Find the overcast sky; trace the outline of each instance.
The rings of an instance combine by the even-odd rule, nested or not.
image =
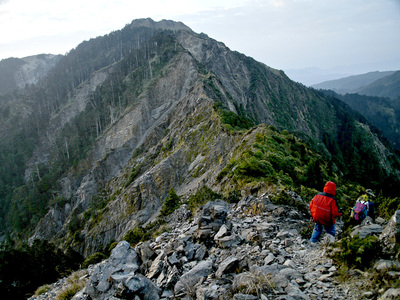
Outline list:
[[[284,70],[310,68],[316,68],[338,72],[355,74],[369,71],[400,70],[400,0],[139,0],[34,0],[0,0],[0,59],[11,57],[23,57],[43,53],[64,54],[76,46],[81,42],[122,28],[134,19],[150,17],[154,20],[169,19],[182,22],[198,33],[203,32],[215,39],[223,42],[231,49],[241,52],[275,68]]]

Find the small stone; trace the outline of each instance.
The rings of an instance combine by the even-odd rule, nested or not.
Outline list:
[[[325,274],[319,277],[318,280],[323,282],[326,281],[330,281],[330,277],[334,274],[331,273],[329,274]]]
[[[332,266],[332,267],[328,269],[328,272],[336,272],[337,270],[338,269],[334,266]]]
[[[264,260],[265,265],[269,265],[270,264],[275,260],[275,257],[271,252]]]
[[[238,260],[235,256],[231,256],[226,259],[220,264],[218,269],[216,273],[216,277],[219,278],[221,278],[224,273],[232,271],[232,267],[233,268],[238,264]]]

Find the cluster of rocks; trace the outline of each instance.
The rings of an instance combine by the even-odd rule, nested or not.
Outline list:
[[[77,300],[92,299],[227,299],[245,300],[258,299],[356,299],[361,296],[349,286],[339,284],[336,278],[337,268],[326,254],[325,239],[316,245],[312,245],[300,235],[300,231],[308,226],[308,220],[294,208],[274,205],[267,196],[258,198],[248,197],[233,206],[219,200],[207,203],[193,220],[181,220],[171,231],[163,233],[154,240],[139,244],[132,248],[127,241],[120,241],[108,259],[88,269],[88,280],[86,286],[71,299]],[[382,261],[377,268],[385,268],[389,265]],[[48,299],[45,294],[34,299]],[[398,290],[386,291],[395,295]]]

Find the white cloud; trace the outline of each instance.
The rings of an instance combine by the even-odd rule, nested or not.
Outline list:
[[[299,68],[309,66],[328,68],[338,64],[361,63],[365,61],[377,61],[385,56],[392,59],[399,58],[400,48],[400,4],[398,0],[233,0],[139,0],[116,0],[112,1],[98,0],[72,0],[68,1],[46,0],[0,0],[0,59],[12,56],[25,56],[41,53],[64,53],[76,46],[82,41],[120,29],[134,19],[151,17],[156,21],[163,19],[170,19],[183,22],[197,32],[203,32],[216,39],[223,42],[232,49],[242,52],[276,68]]]

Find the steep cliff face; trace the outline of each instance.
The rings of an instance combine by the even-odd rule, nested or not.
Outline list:
[[[98,139],[91,158],[95,163],[89,172],[83,179],[73,198],[72,211],[76,214],[82,213],[90,208],[92,196],[98,193],[99,186],[107,185],[108,192],[114,200],[109,202],[101,220],[94,226],[89,222],[84,231],[85,240],[83,252],[87,255],[95,251],[103,244],[119,238],[135,225],[145,223],[156,215],[170,188],[174,188],[181,194],[196,190],[207,182],[211,183],[221,167],[225,163],[234,139],[228,134],[223,132],[217,115],[213,110],[214,101],[207,96],[204,86],[204,75],[199,74],[195,60],[185,52],[180,52],[165,69],[162,75],[152,81],[147,90],[141,95],[136,103]],[[37,228],[33,238],[52,238],[54,233],[48,230],[50,224],[54,224],[55,213],[53,209]],[[65,223],[61,235],[67,231],[68,223]],[[60,215],[65,214],[65,208],[60,208]]]
[[[19,59],[15,58],[9,58],[0,62],[0,96],[12,92],[17,89],[21,89],[28,85],[35,84],[42,78],[46,76],[49,71],[53,68],[60,59],[61,55],[42,54],[27,57]]]
[[[252,116],[257,123],[272,124],[280,129],[285,129],[297,132],[301,132],[307,135],[320,137],[322,131],[334,129],[337,125],[333,118],[325,118],[334,111],[330,104],[307,88],[292,81],[281,71],[273,69],[239,53],[231,51],[223,44],[207,37],[190,34],[183,31],[178,38],[181,44],[207,69],[215,73],[224,88],[231,96],[227,104],[232,111],[236,107],[241,107]],[[317,107],[318,112],[314,111]]]
[[[30,160],[27,164],[25,171],[25,178],[27,181],[38,164],[48,164],[50,155],[55,146],[57,136],[59,136],[61,131],[68,122],[84,111],[90,100],[90,96],[98,86],[102,84],[109,74],[112,67],[107,68],[94,72],[89,79],[77,87],[74,94],[60,110],[57,114],[53,115],[49,122],[47,127],[43,128],[44,132],[40,137],[38,144],[34,151]]]
[[[345,160],[349,157],[359,159],[358,153],[366,154],[362,159],[381,162],[373,167],[386,176],[398,173],[390,157],[391,153],[367,125],[358,120],[346,107],[292,81],[281,71],[275,70],[239,53],[230,51],[224,44],[193,32],[183,24],[167,21],[155,22],[148,19],[133,22],[122,30],[81,44],[60,61],[46,90],[52,96],[42,105],[52,112],[47,128],[40,128],[41,133],[25,173],[25,179],[40,177],[39,165],[46,165],[50,173],[61,177],[57,180],[58,189],[51,190],[56,200],[52,201],[47,215],[39,222],[31,239],[45,239],[71,245],[87,257],[109,242],[122,239],[127,232],[138,225],[144,225],[155,221],[171,188],[185,200],[206,185],[223,194],[241,188],[242,195],[266,191],[268,180],[279,186],[280,180],[267,179],[257,187],[247,186],[245,180],[238,179],[238,171],[264,175],[273,170],[291,173],[290,167],[284,167],[285,158],[264,149],[259,140],[266,140],[266,128],[256,128],[247,133],[236,130],[224,123],[221,111],[227,116],[233,112],[236,117],[251,123],[273,125],[278,131],[287,130],[303,138],[331,164],[331,168],[343,173],[352,171]],[[295,161],[286,160],[297,172],[292,179],[301,177],[310,161],[307,147],[291,137],[305,156]],[[346,146],[353,140],[357,142],[358,152]],[[363,148],[360,142],[368,135],[370,143]],[[251,165],[256,159],[261,159],[261,167]],[[242,159],[249,165],[239,164]],[[282,137],[274,138],[282,143]]]

